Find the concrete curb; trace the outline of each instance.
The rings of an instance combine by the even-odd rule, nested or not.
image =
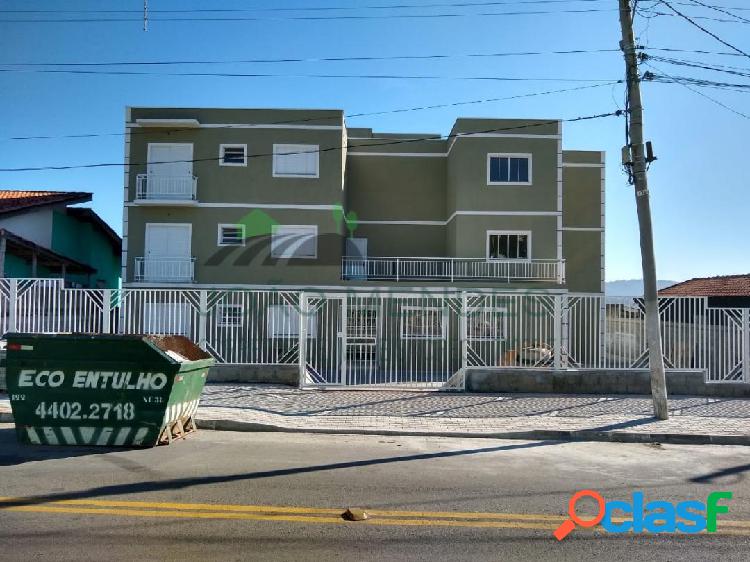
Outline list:
[[[624,443],[658,443],[704,445],[708,444],[719,445],[735,445],[750,446],[750,434],[744,435],[681,434],[669,433],[647,433],[620,431],[572,430],[539,430],[500,432],[423,431],[410,430],[377,430],[350,428],[345,429],[331,428],[294,428],[278,425],[222,419],[207,419],[197,418],[196,423],[199,429],[222,431],[249,432],[273,432],[340,435],[363,435],[470,438],[497,439],[576,441]],[[13,423],[12,412],[0,412],[0,423]]]
[[[416,436],[466,438],[537,440],[578,441],[633,443],[658,443],[703,445],[707,444],[722,445],[737,445],[750,446],[750,435],[675,434],[671,433],[641,433],[620,431],[572,430],[553,431],[549,430],[538,430],[507,432],[418,431],[398,430],[374,430],[350,428],[346,429],[326,428],[309,428],[301,429],[261,423],[219,419],[196,419],[197,426],[202,429],[222,431],[273,432],[344,435]]]

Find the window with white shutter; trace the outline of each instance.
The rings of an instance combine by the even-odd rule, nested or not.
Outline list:
[[[245,226],[241,224],[218,224],[218,246],[243,246],[245,242]]]
[[[220,151],[219,164],[222,166],[247,166],[247,144],[220,144]]]
[[[273,144],[273,177],[286,177],[315,178],[319,177],[319,145],[297,144]]]
[[[317,257],[317,225],[274,225],[272,230],[271,251],[272,258],[294,258],[313,259]]]

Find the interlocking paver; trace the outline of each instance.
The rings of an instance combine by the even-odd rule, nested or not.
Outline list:
[[[543,431],[587,431],[655,434],[750,436],[750,400],[680,396],[670,398],[670,419],[664,422],[652,418],[652,404],[650,396],[630,396],[494,394],[473,394],[395,391],[303,390],[280,386],[212,384],[206,386],[198,416],[205,420],[227,420],[267,425],[290,430],[384,431],[405,430],[414,433],[458,433],[486,434]]]
[[[205,388],[197,419],[206,423],[226,422],[269,427],[292,431],[368,432],[403,432],[417,434],[468,434],[481,435],[529,432],[594,432],[634,434],[704,435],[747,438],[750,444],[750,399],[679,396],[669,398],[670,419],[662,422],[653,418],[651,398],[647,396],[546,395],[542,394],[482,394],[365,390],[302,390],[284,386],[241,384],[208,384]],[[0,395],[0,415],[11,410],[6,395]]]

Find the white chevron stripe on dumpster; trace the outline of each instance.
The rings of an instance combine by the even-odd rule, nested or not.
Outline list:
[[[52,427],[43,427],[42,432],[47,443],[53,445],[59,444],[59,441],[55,432]]]
[[[97,428],[91,427],[79,427],[79,433],[81,437],[82,444],[91,444],[93,439],[94,434]]]
[[[27,434],[29,438],[29,441],[33,444],[38,444],[42,443],[34,427],[28,427],[27,430]]]
[[[179,403],[168,406],[164,416],[163,423],[165,425],[179,419],[183,419],[187,417],[192,416],[196,413],[199,403],[199,399],[195,399],[195,400]]]
[[[118,432],[116,437],[114,441],[114,446],[122,446],[125,442],[131,431],[131,427],[122,427]]]
[[[60,430],[62,434],[64,440],[66,444],[71,445],[77,444],[77,440],[73,432],[72,428],[68,427],[61,427]]]
[[[149,431],[148,427],[142,427],[137,430],[132,442],[133,445],[142,445],[143,441],[147,435]]]
[[[77,428],[68,426],[56,427],[35,427],[27,426],[25,429],[29,442],[36,445],[79,445],[118,446],[129,445],[140,446],[148,436],[152,428],[146,426],[136,427],[128,426],[116,428],[112,427],[99,428],[87,426]]]
[[[103,427],[96,444],[100,446],[104,446],[108,444],[111,436],[115,428],[109,427]]]

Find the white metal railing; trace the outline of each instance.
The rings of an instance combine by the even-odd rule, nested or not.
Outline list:
[[[219,363],[296,366],[303,380],[312,385],[404,385],[438,387],[451,384],[453,375],[475,367],[517,367],[643,370],[648,364],[642,299],[630,297],[605,297],[599,294],[550,294],[539,291],[478,291],[403,292],[165,289],[66,289],[58,279],[0,279],[0,332],[55,333],[59,332],[184,334],[214,356]],[[750,383],[750,308],[711,308],[706,297],[661,298],[659,306],[664,359],[667,370],[702,370],[708,383]]]
[[[138,174],[136,178],[136,200],[143,200],[197,201],[197,178],[191,175],[175,176],[166,176],[151,174]]]
[[[342,262],[342,279],[398,280],[443,280],[452,281],[459,280],[490,279],[508,282],[515,281],[549,281],[563,284],[565,277],[565,260],[493,260],[466,258],[438,257],[389,257],[359,258],[343,257]]]
[[[135,273],[134,277],[136,282],[194,282],[194,274],[195,258],[191,257],[161,257],[155,258],[135,257]]]

